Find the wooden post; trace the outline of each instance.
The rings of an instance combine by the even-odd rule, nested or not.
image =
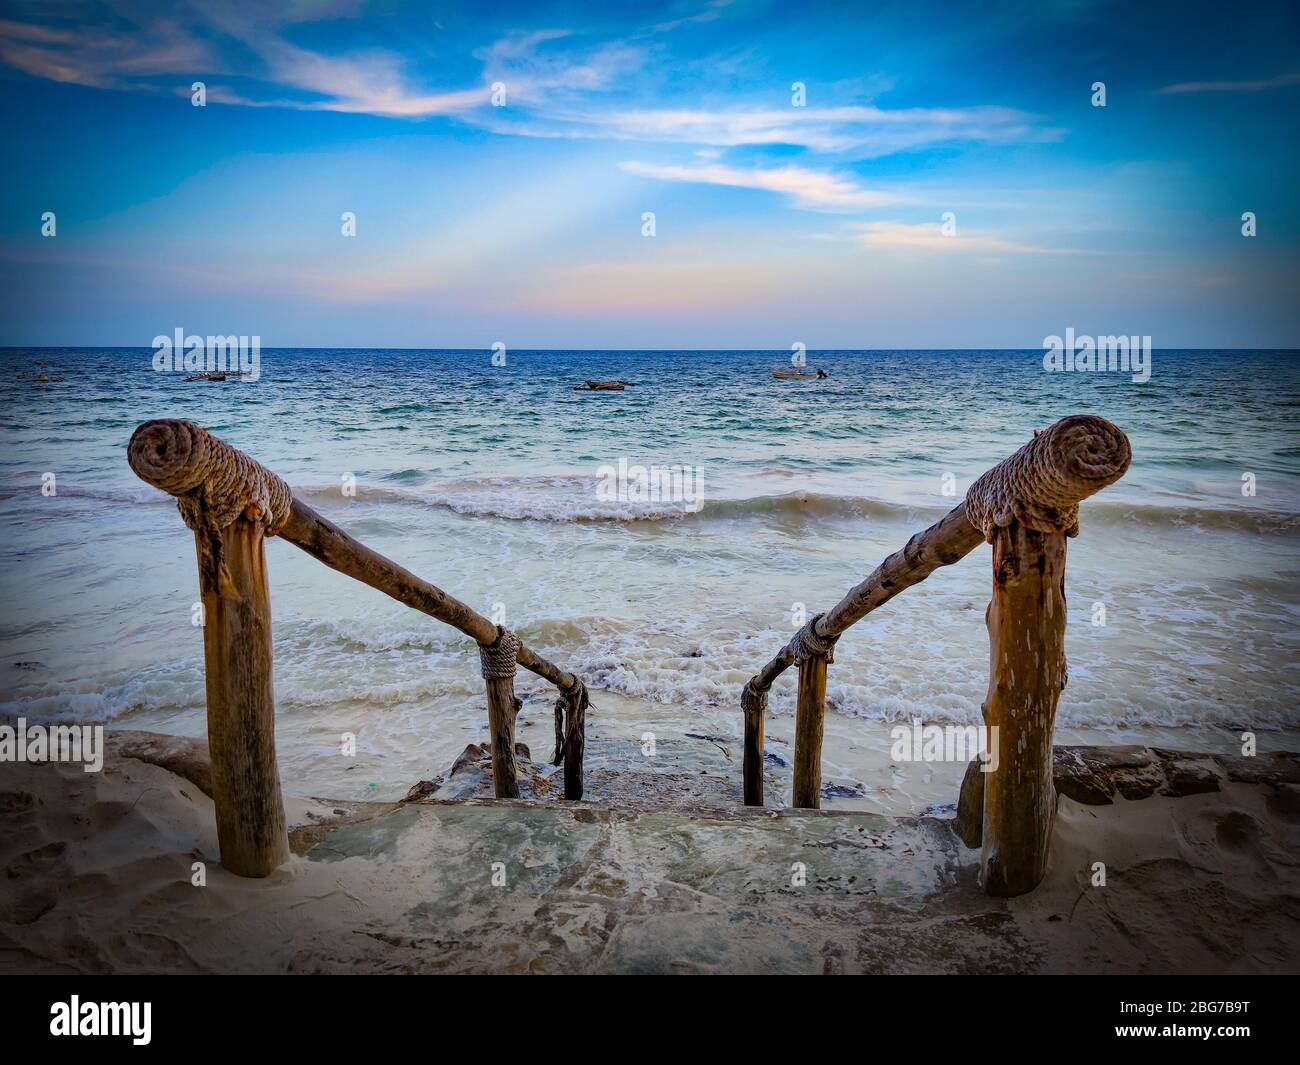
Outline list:
[[[765,713],[767,701],[767,691],[756,688],[752,679],[742,692],[741,702],[744,719],[743,798],[745,806],[764,806],[764,751]]]
[[[994,594],[987,616],[991,645],[990,688],[983,712],[999,762],[987,775],[978,759],[968,767],[960,798],[956,830],[968,845],[983,845],[982,874],[987,892],[1010,896],[1032,889],[1043,877],[1055,805],[1051,766],[1051,741],[1056,705],[1066,678],[1063,646],[1065,539],[1079,531],[1079,503],[1119,479],[1131,464],[1131,445],[1122,430],[1094,415],[1071,415],[1053,424],[973,483],[964,500],[933,527],[917,534],[800,636],[802,652],[793,640],[746,685],[741,699],[745,720],[745,795],[761,801],[761,719],[750,705],[754,691],[765,693],[787,667],[800,662],[794,806],[818,806],[826,660],[805,653],[830,641],[903,590],[968,554],[983,539],[993,544]]]
[[[577,688],[561,695],[561,700],[565,705],[565,727],[563,749],[564,775],[564,799],[576,801],[582,799],[584,787],[583,764],[585,745],[585,715],[590,701],[585,688],[579,680]]]
[[[1038,532],[1015,522],[995,529],[993,537],[993,593],[987,614],[991,659],[990,682],[983,715],[990,730],[990,750],[996,742],[997,768],[984,775],[981,879],[989,895],[1012,896],[1033,890],[1045,874],[1056,800],[1052,774],[1052,738],[1057,701],[1067,679],[1064,646],[1066,603],[1064,592],[1066,537],[1064,532]]]
[[[219,532],[196,530],[204,620],[203,633],[208,731],[217,833],[223,867],[245,877],[265,877],[289,856],[286,823],[275,754],[271,622],[262,523],[240,517]],[[210,539],[219,537],[219,550]]]
[[[515,798],[519,797],[518,768],[515,752],[515,721],[519,706],[514,695],[512,677],[486,679],[494,790],[497,798]]]
[[[828,658],[823,655],[804,655],[799,664],[798,692],[792,804],[795,808],[820,809],[821,765]]]
[[[520,641],[513,632],[497,625],[495,639],[490,643],[479,643],[481,667],[486,686],[494,791],[497,798],[515,798],[519,797],[518,768],[515,753],[514,733],[516,716],[521,706],[514,694],[513,683],[517,667],[517,658]]]

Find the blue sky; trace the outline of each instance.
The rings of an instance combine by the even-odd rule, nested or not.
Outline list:
[[[9,3],[0,22],[0,120],[9,154],[0,224],[1,344],[141,345],[170,332],[260,334],[264,346],[740,348],[1037,347],[1049,333],[1150,334],[1156,347],[1300,347],[1300,211],[1296,204],[1300,105],[1300,16],[1294,3],[1231,5],[1097,3],[833,4],[708,0],[670,4],[299,3]],[[1258,236],[1241,236],[1244,211],[1256,213]],[[206,107],[191,106],[192,82],[206,84]],[[41,236],[43,213],[55,212],[57,236]],[[343,212],[356,214],[356,237],[341,235]],[[1094,82],[1106,83],[1106,107],[1092,106]],[[642,236],[644,212],[655,213],[655,236]]]

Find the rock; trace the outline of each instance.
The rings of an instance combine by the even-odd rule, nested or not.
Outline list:
[[[1216,792],[1221,790],[1221,773],[1213,758],[1208,757],[1203,759],[1184,758],[1174,759],[1164,764],[1165,772],[1165,785],[1161,790],[1161,794],[1177,797],[1189,795]]]
[[[471,743],[466,748],[455,760],[448,776],[454,776],[459,772],[469,767],[480,766],[484,761],[490,768],[491,760],[491,744],[480,745]],[[516,741],[515,746],[516,755],[526,761],[531,761],[530,749],[524,743]]]
[[[866,796],[866,786],[856,781],[844,780],[823,783],[820,792],[822,798],[861,798]]]
[[[470,743],[455,760],[445,778],[440,776],[418,783],[410,789],[404,801],[486,798],[495,798],[495,788],[493,783],[490,745]],[[528,745],[516,741],[515,750],[517,758],[520,799],[553,799],[562,796],[562,785],[553,779],[557,767],[533,763]]]
[[[1053,773],[1056,790],[1061,794],[1085,805],[1106,805],[1112,803],[1115,787],[1107,775],[1095,771],[1084,759],[1081,748],[1059,747],[1053,750]]]
[[[1111,778],[1118,792],[1127,800],[1135,800],[1145,798],[1155,794],[1161,789],[1164,783],[1164,775],[1162,767],[1157,762],[1146,767],[1116,771]]]
[[[1221,759],[1230,781],[1244,783],[1263,783],[1278,787],[1285,784],[1300,784],[1300,752],[1272,752],[1259,754],[1252,757],[1240,756]]]
[[[432,797],[445,782],[440,775],[432,780],[421,780],[411,787],[403,800],[405,802],[417,801],[424,798]]]
[[[980,762],[977,758],[968,763],[960,789],[954,824],[954,830],[965,846],[971,849],[980,847],[982,843],[984,780]]]
[[[130,758],[156,765],[188,780],[210,797],[213,793],[212,772],[207,739],[188,738],[135,730],[112,730],[105,733],[105,752],[109,757]]]

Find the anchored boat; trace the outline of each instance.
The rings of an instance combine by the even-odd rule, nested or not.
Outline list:
[[[821,379],[828,378],[829,374],[825,369],[818,369],[815,373],[811,372],[806,372],[796,369],[773,368],[771,372],[773,377],[777,379]]]
[[[623,391],[627,383],[620,380],[586,380],[584,385],[575,387],[574,391]]]

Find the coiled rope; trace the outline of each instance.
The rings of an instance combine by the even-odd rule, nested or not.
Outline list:
[[[135,429],[128,446],[128,460],[133,470],[144,480],[177,498],[178,508],[187,526],[196,532],[219,533],[241,516],[261,523],[266,536],[274,535],[288,518],[292,502],[291,490],[285,481],[248,456],[215,437],[205,429],[187,421],[166,419],[147,422]]]
[[[965,517],[991,542],[996,528],[1009,526],[1013,520],[1032,530],[1077,535],[1079,528],[1078,503],[1120,478],[1131,463],[1131,449],[1126,435],[1108,420],[1092,415],[1073,415],[1034,435],[1026,445],[975,481],[965,497]]]

